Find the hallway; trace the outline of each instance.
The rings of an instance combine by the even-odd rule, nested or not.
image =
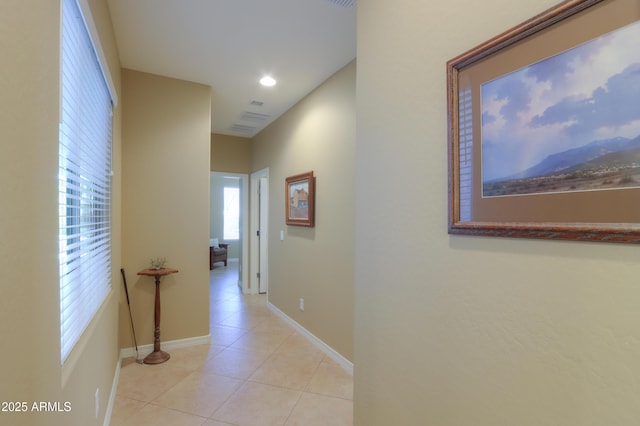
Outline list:
[[[243,296],[237,286],[237,262],[231,261],[226,268],[219,263],[210,274],[210,322],[211,344],[170,350],[171,358],[168,362],[154,366],[136,364],[132,358],[123,360],[111,425],[144,425],[149,424],[222,426],[226,425],[247,426],[255,425],[348,426],[353,424],[353,377],[268,308],[265,295]]]

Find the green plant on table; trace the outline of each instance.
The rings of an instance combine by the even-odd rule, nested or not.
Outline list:
[[[151,268],[156,269],[161,269],[165,266],[166,262],[166,258],[161,258],[159,257],[154,259],[155,258],[150,259],[151,267]]]

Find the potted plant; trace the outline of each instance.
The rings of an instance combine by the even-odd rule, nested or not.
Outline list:
[[[154,259],[155,258],[150,259],[151,267],[153,269],[159,270],[164,268],[164,266],[166,263],[166,258],[161,258],[159,257]]]

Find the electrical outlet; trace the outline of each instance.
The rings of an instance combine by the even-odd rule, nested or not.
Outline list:
[[[300,311],[304,311],[304,298],[300,298],[299,301],[299,309]]]
[[[95,414],[97,420],[99,417],[100,405],[99,392],[99,388],[96,388],[95,397]]]

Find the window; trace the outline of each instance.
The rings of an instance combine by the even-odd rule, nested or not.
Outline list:
[[[224,187],[224,213],[223,236],[224,240],[239,240],[239,219],[240,207],[239,188],[235,187]]]
[[[62,7],[62,51],[61,118],[59,130],[59,251],[61,342],[61,362],[64,362],[108,294],[111,288],[111,158],[112,98],[84,20],[75,0],[64,0]]]

